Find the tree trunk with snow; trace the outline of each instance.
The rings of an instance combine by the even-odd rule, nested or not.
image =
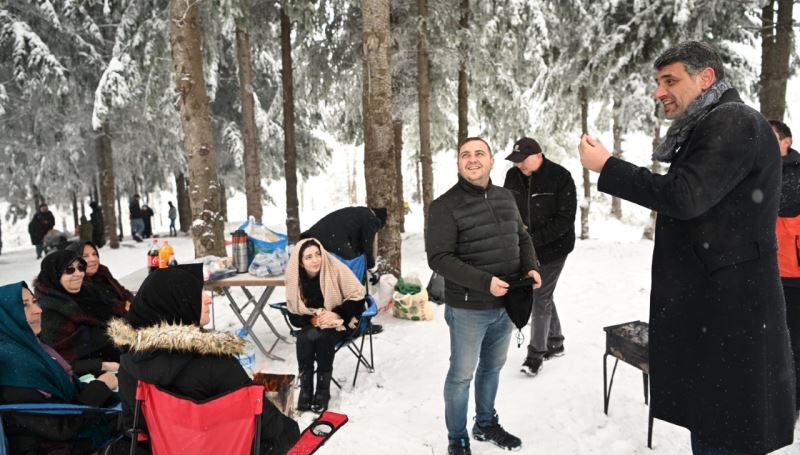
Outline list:
[[[590,175],[588,169],[583,168],[583,200],[580,205],[581,213],[581,226],[580,239],[585,240],[589,238],[589,215],[591,199],[591,188]],[[588,134],[588,94],[586,86],[581,86],[579,90],[579,99],[581,110],[581,122],[583,134]]]
[[[286,191],[286,210],[287,216],[286,220],[287,232],[290,243],[296,243],[300,238],[299,202],[297,190],[297,168],[296,161],[297,157],[295,131],[295,125],[292,56],[291,51],[291,25],[284,3],[281,9],[281,51],[282,65],[281,76],[283,91],[283,113],[284,147]]]
[[[460,44],[460,48],[458,80],[458,144],[468,136],[468,88],[469,76],[466,68],[467,64],[467,53],[468,45],[465,40],[467,30],[469,26],[469,10],[470,12],[469,0],[461,0],[460,7],[460,18],[459,25],[464,38]]]
[[[115,249],[119,248],[119,244],[122,234],[121,225],[119,237],[116,228],[118,223],[115,211],[116,188],[114,171],[113,166],[113,153],[107,124],[103,124],[100,130],[96,131],[95,144],[95,148],[99,181],[99,200],[97,200],[102,212],[104,225],[104,235],[111,249]]]
[[[622,159],[622,152],[621,147],[623,130],[623,126],[620,119],[621,100],[618,99],[614,100],[613,111],[614,109],[612,131],[613,139],[613,150],[612,155],[617,158]],[[622,219],[621,204],[621,198],[614,196],[611,201],[611,215],[618,219]]]
[[[429,73],[428,32],[427,26],[429,17],[427,0],[417,0],[420,21],[418,37],[418,71],[419,145],[419,159],[416,166],[421,172],[421,186],[418,190],[418,197],[422,200],[424,221],[423,227],[427,227],[428,210],[433,198],[433,182],[432,159],[430,137],[430,111],[429,107],[430,95]]]
[[[652,150],[655,151],[655,150],[661,142],[660,131],[661,125],[660,104],[657,100],[655,103],[654,122],[654,126],[652,146]],[[651,210],[648,224],[646,226],[643,233],[643,238],[649,240],[654,240],[655,234],[655,224],[657,216],[657,212],[655,210]],[[660,169],[659,161],[653,160],[651,167],[651,171],[654,173],[658,173]]]
[[[762,49],[761,72],[759,86],[760,112],[767,118],[782,121],[784,117],[786,105],[786,92],[787,82],[790,74],[789,67],[793,31],[792,26],[793,0],[777,0],[778,8],[775,12],[775,0],[768,0],[762,8]]]
[[[405,205],[402,170],[403,133],[403,121],[400,119],[393,119],[394,141],[395,169],[395,192],[399,196],[395,198],[395,205],[392,211],[399,219],[400,233],[404,233],[405,209]]]
[[[184,138],[184,144],[190,184],[189,195],[192,211],[192,224],[191,229],[196,257],[211,255],[223,257],[227,255],[224,244],[223,229],[223,221],[220,210],[219,189],[213,139],[203,72],[202,47],[202,27],[198,3],[187,0],[170,0],[170,42],[176,77],[176,88],[181,97],[178,101]]]
[[[401,220],[394,208],[398,196],[395,192],[396,172],[393,129],[392,124],[392,96],[390,54],[390,13],[389,0],[362,0],[363,66],[362,89],[364,152],[364,165],[368,207],[385,207],[389,212],[387,223],[381,234],[378,251],[393,274],[399,275],[401,246],[400,227]]]
[[[260,172],[260,165],[258,152],[252,77],[252,67],[248,18],[239,19],[236,30],[237,57],[239,68],[240,96],[244,147],[243,156],[243,163],[245,178],[245,191],[247,215],[252,216],[260,223],[262,219],[262,194]],[[243,10],[248,11],[247,1]]]
[[[183,172],[180,173],[175,175],[176,183],[176,201],[178,216],[179,226],[178,230],[184,233],[189,232],[191,225],[191,202],[188,193],[188,183]]]

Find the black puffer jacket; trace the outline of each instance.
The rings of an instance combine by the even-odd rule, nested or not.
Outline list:
[[[471,184],[459,176],[458,183],[431,203],[426,232],[426,249],[429,266],[445,278],[445,299],[447,304],[457,308],[472,309],[503,308],[503,299],[495,297],[489,292],[492,277],[496,276],[502,279],[523,275],[532,270],[538,270],[538,262],[530,237],[525,230],[513,197],[507,190],[490,184],[486,190]]]
[[[576,189],[573,178],[567,169],[543,157],[543,161],[539,170],[530,176],[526,176],[514,166],[507,172],[504,187],[511,190],[520,212],[523,223],[527,226],[540,261],[545,264],[564,257],[574,249],[575,241]]]

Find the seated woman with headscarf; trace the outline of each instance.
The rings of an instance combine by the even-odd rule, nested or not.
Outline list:
[[[96,406],[110,406],[118,401],[110,389],[116,388],[117,381],[114,373],[105,373],[89,384],[80,384],[74,375],[71,367],[53,348],[41,342],[37,336],[41,330],[41,310],[36,300],[24,282],[0,287],[0,383],[0,404],[29,403],[69,403]],[[82,415],[71,416],[37,415],[13,413],[4,415],[3,422],[9,440],[10,452],[14,454],[89,453],[96,449],[94,442],[110,434],[114,425],[103,417]]]
[[[346,336],[347,331],[355,328],[361,315],[365,309],[365,291],[358,279],[348,267],[327,252],[316,239],[310,238],[299,241],[292,251],[285,273],[287,307],[292,316],[291,323],[301,329],[297,336],[296,347],[301,388],[296,409],[303,411],[310,409],[317,413],[327,409],[330,398],[330,386],[336,343]],[[315,361],[317,374],[316,392],[313,381]]]
[[[95,244],[90,241],[73,242],[66,248],[73,251],[83,258],[86,262],[86,269],[83,281],[83,286],[91,286],[98,292],[103,300],[112,307],[113,316],[118,317],[124,317],[133,301],[134,297],[132,293],[118,282],[112,275],[108,267],[100,263],[99,253]]]
[[[227,393],[252,383],[236,356],[244,352],[244,341],[230,333],[205,331],[202,327],[210,322],[211,297],[203,293],[202,264],[187,264],[154,271],[144,281],[126,318],[113,320],[109,327],[109,334],[122,351],[119,374],[120,394],[122,398],[124,428],[132,428],[137,380],[158,386],[174,394],[197,401],[204,401]],[[297,422],[282,415],[270,401],[265,398],[262,419],[261,443],[262,453],[284,454],[300,436]],[[138,425],[146,431],[141,418]]]
[[[34,283],[35,294],[43,311],[41,339],[52,347],[71,364],[76,373],[80,376],[89,373],[97,375],[104,371],[116,371],[118,367],[119,353],[106,333],[107,324],[113,315],[113,309],[93,287],[83,287],[83,280],[87,265],[86,261],[71,250],[59,250],[48,255],[41,261],[41,270]]]

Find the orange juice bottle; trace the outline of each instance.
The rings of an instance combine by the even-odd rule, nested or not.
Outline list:
[[[162,246],[159,250],[159,268],[163,269],[168,267],[170,258],[174,253],[172,246],[165,240]]]

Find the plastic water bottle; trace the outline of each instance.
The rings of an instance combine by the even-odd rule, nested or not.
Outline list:
[[[254,375],[255,367],[255,346],[249,337],[247,332],[244,327],[242,327],[236,331],[236,336],[243,338],[246,342],[245,352],[238,356],[240,364],[251,377]]]

